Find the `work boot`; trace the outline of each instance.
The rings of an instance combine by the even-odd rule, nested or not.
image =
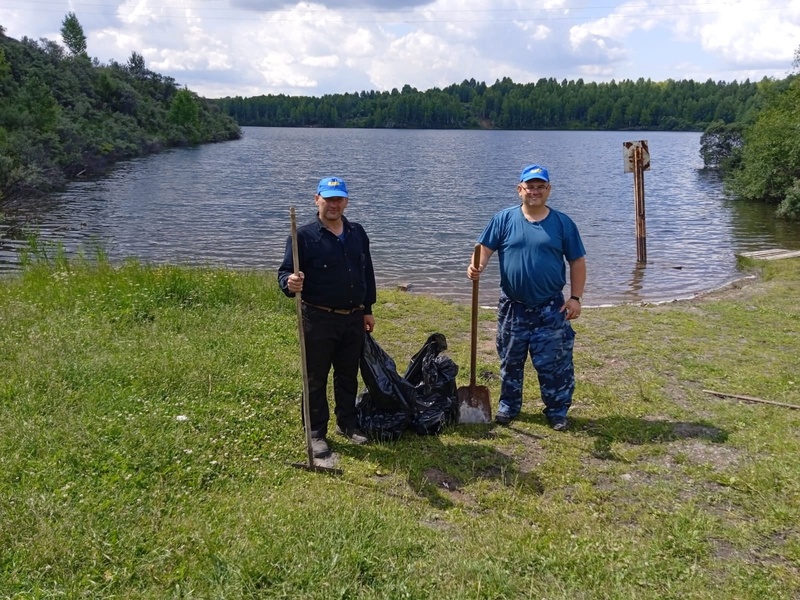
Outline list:
[[[314,458],[327,458],[332,453],[326,439],[323,437],[312,437],[311,442],[312,450]]]
[[[509,425],[513,418],[509,415],[505,413],[499,412],[495,414],[495,422],[500,425],[507,426]]]
[[[363,431],[356,427],[343,428],[337,424],[336,433],[349,439],[352,444],[361,445],[368,443],[368,439]]]

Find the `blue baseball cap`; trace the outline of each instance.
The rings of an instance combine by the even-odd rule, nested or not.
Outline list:
[[[539,179],[549,183],[549,174],[547,169],[537,164],[526,166],[522,171],[520,177],[520,182],[525,182],[534,179]]]
[[[349,198],[346,185],[343,179],[336,177],[327,177],[320,180],[317,190],[317,193],[324,198],[339,197]]]

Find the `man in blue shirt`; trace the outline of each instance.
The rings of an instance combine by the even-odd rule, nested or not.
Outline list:
[[[284,259],[278,270],[279,286],[289,298],[302,291],[303,309],[303,329],[306,342],[306,359],[309,382],[309,399],[312,449],[315,458],[325,458],[331,454],[326,437],[330,417],[327,396],[328,375],[332,367],[337,433],[357,444],[364,444],[368,438],[359,430],[355,405],[358,384],[357,377],[366,332],[373,331],[375,323],[371,308],[376,300],[376,286],[368,236],[360,224],[347,220],[343,215],[349,199],[346,182],[337,176],[320,179],[315,197],[318,217],[297,229],[299,273],[294,273],[291,236],[287,239]]]
[[[496,344],[501,366],[501,390],[495,422],[507,426],[521,411],[524,367],[528,354],[537,372],[545,416],[554,431],[567,430],[567,416],[575,386],[573,358],[574,332],[569,321],[579,317],[586,279],[585,250],[576,225],[568,216],[547,206],[551,188],[548,170],[540,165],[528,165],[522,172],[516,189],[522,204],[498,212],[491,220],[479,238],[481,253],[479,267],[469,266],[467,272],[469,279],[478,280],[493,253],[498,251],[501,281]],[[562,290],[566,284],[565,259],[569,266],[571,297],[565,301]]]

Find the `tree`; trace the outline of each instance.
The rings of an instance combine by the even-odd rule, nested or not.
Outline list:
[[[129,58],[127,65],[128,70],[136,79],[146,79],[147,75],[147,70],[145,65],[145,61],[143,56],[134,51]]]
[[[732,173],[726,181],[726,190],[740,198],[781,204],[780,213],[785,216],[800,215],[800,77],[795,77],[787,90],[777,92],[769,85],[765,91],[768,98],[766,106],[758,115],[754,123],[745,130],[741,158],[741,167]]]
[[[54,97],[49,86],[41,80],[37,74],[25,80],[17,97],[17,105],[22,109],[26,124],[41,132],[50,132],[54,130],[62,109]]]
[[[177,91],[170,104],[169,117],[169,121],[178,125],[189,125],[197,122],[199,112],[199,108],[193,93],[186,89],[182,89]]]
[[[82,28],[74,12],[68,12],[62,23],[61,33],[63,42],[73,56],[83,56],[88,57],[86,52],[87,48],[86,37]]]
[[[4,49],[0,47],[0,88],[1,90],[4,81],[11,76],[11,67],[6,57]]]
[[[190,143],[198,143],[198,134],[197,127],[199,123],[199,118],[200,108],[194,94],[187,89],[182,89],[177,91],[171,101],[168,116],[168,121],[178,127],[181,133],[181,137]]]
[[[795,179],[794,183],[787,191],[786,195],[779,205],[776,211],[776,216],[789,220],[800,221],[800,179]]]

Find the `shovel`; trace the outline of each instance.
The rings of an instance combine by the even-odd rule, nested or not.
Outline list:
[[[470,383],[468,387],[458,387],[457,396],[459,404],[459,423],[473,424],[477,423],[484,424],[491,422],[491,404],[488,387],[476,385],[477,332],[478,328],[478,296],[479,280],[473,280],[472,299],[471,328],[470,377]],[[476,243],[473,256],[473,266],[478,269],[480,262],[481,245]]]
[[[313,450],[311,440],[310,410],[309,401],[309,382],[306,359],[306,349],[303,324],[301,293],[296,293],[295,297],[296,303],[298,333],[303,384],[302,408],[307,452],[307,463],[291,463],[294,467],[316,472],[320,472],[337,475],[344,474],[341,469],[319,465],[314,462]],[[295,208],[291,206],[290,211],[293,265],[295,274],[299,273],[299,258],[296,222]]]

